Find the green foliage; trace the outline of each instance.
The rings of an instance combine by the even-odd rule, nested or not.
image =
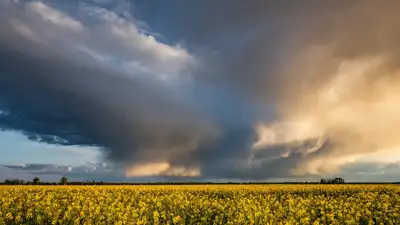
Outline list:
[[[25,184],[25,181],[24,180],[14,179],[6,179],[4,182],[4,184],[13,185],[20,185]]]
[[[68,184],[68,181],[67,177],[63,176],[62,178],[61,176],[60,183],[62,185],[64,185]]]
[[[338,178],[328,179],[322,179],[320,180],[320,184],[344,184],[345,182],[343,178],[337,177]]]
[[[40,178],[39,177],[35,177],[33,180],[33,184],[37,185],[40,184]]]

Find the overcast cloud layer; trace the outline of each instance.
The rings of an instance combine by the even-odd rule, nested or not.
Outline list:
[[[125,168],[126,176],[190,176],[210,178],[258,179],[337,174],[347,165],[371,154],[375,156],[393,156],[391,164],[399,160],[400,93],[399,60],[400,17],[398,10],[400,3],[393,1],[304,1],[300,3],[289,1],[199,1],[195,2],[182,1],[139,3],[124,1],[25,1],[3,0],[0,5],[0,128],[21,132],[34,141],[63,145],[95,146],[103,150],[106,159]],[[165,13],[169,19],[162,18]]]

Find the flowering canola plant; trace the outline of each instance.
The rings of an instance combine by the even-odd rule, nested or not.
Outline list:
[[[0,186],[0,224],[230,224],[234,225],[243,224],[264,224],[268,225],[295,224],[400,224],[400,185],[282,185],[179,185],[97,186]]]

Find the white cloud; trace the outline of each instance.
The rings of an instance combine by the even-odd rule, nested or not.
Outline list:
[[[66,14],[58,10],[52,8],[43,3],[38,1],[39,2],[35,2],[27,3],[26,5],[27,9],[34,12],[38,14],[42,17],[44,21],[55,25],[75,31],[79,31],[83,29],[83,28],[82,24],[78,21],[72,18]]]
[[[381,67],[386,60],[382,55],[375,57],[368,57],[342,61],[332,79],[323,86],[311,88],[301,95],[297,96],[297,102],[293,102],[285,108],[283,119],[272,124],[259,125],[257,129],[259,138],[253,147],[259,151],[266,147],[278,144],[287,144],[290,154],[290,142],[304,142],[311,139],[319,140],[320,144],[316,143],[316,146],[306,146],[301,150],[302,154],[299,158],[296,167],[291,170],[292,175],[323,174],[338,173],[343,166],[356,162],[393,162],[400,161],[399,151],[400,147],[399,135],[400,117],[398,113],[400,102],[399,98],[400,92],[398,76],[399,71],[388,71]],[[323,144],[327,140],[328,147]]]
[[[124,54],[126,54],[128,58],[122,60],[122,64],[128,71],[134,69],[157,75],[161,77],[177,75],[184,71],[189,64],[194,60],[188,52],[179,45],[173,46],[168,45],[158,42],[153,35],[148,35],[140,29],[138,25],[131,21],[121,17],[114,13],[103,8],[95,7],[87,7],[85,11],[95,18],[100,19],[105,26],[100,30],[94,31],[97,33],[102,33],[102,35],[110,35],[109,39],[114,39],[118,45],[117,49],[119,50],[123,49]],[[121,52],[113,52],[112,50],[108,52],[104,51],[102,53],[111,57],[114,55],[120,55]],[[102,46],[96,46],[97,51]]]
[[[125,174],[127,177],[146,176],[178,176],[191,177],[200,176],[200,172],[198,168],[188,168],[181,166],[173,166],[168,162],[151,162],[149,163],[142,163],[136,164],[132,166],[127,169]]]
[[[27,25],[17,20],[11,19],[13,20],[10,20],[11,25],[14,29],[17,32],[21,35],[28,39],[37,43],[43,44],[42,43],[42,41],[39,35],[34,31]]]
[[[89,64],[95,61],[101,66],[129,76],[147,76],[161,81],[177,79],[183,74],[187,72],[187,68],[196,61],[188,51],[179,45],[168,45],[160,42],[153,36],[141,28],[141,22],[133,19],[124,18],[113,12],[101,7],[80,3],[71,15],[44,3],[35,1],[26,3],[1,3],[2,14],[0,20],[9,22],[8,26],[14,31],[16,36],[33,41],[38,46],[29,46],[33,49],[41,47],[40,51],[52,54],[57,53],[67,59]],[[14,33],[0,35],[8,38],[14,35]],[[47,46],[43,50],[43,45]],[[17,6],[22,5],[26,7]]]

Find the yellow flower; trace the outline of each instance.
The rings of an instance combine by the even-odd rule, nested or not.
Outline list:
[[[181,218],[178,214],[178,216],[176,216],[173,218],[173,222],[174,224],[178,224],[181,220]]]

